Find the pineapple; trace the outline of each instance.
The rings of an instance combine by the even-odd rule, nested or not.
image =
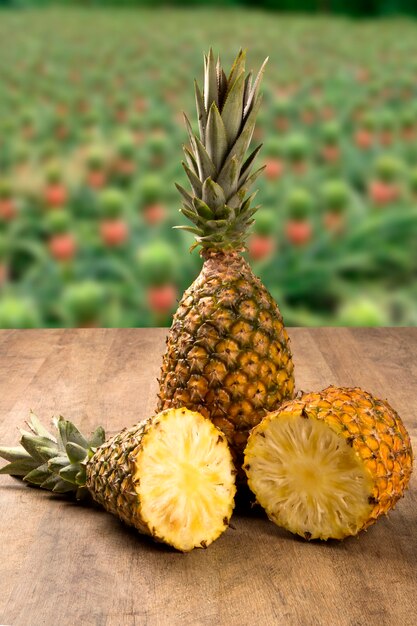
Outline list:
[[[266,413],[277,408],[282,401],[293,397],[294,386],[293,365],[288,336],[278,306],[242,256],[248,229],[254,222],[252,218],[258,207],[251,204],[255,194],[247,195],[249,188],[264,168],[251,172],[260,145],[246,158],[261,100],[259,89],[265,62],[252,84],[252,73],[245,77],[245,53],[240,51],[227,78],[211,50],[205,61],[204,92],[195,84],[199,137],[195,136],[187,119],[190,146],[184,148],[186,161],[183,165],[191,185],[191,193],[177,185],[183,200],[182,213],[192,222],[192,226],[180,226],[194,234],[204,261],[201,273],[184,294],[175,313],[169,334],[161,372],[158,410],[183,406],[207,416],[225,433],[239,466],[249,430],[261,421]]]
[[[358,388],[339,388],[331,386],[320,392],[309,393],[282,405],[279,410],[269,415],[251,432],[245,452],[245,468],[250,488],[273,522],[307,539],[342,539],[369,527],[381,515],[392,509],[407,487],[412,469],[412,451],[409,436],[399,416],[387,403]]]
[[[72,423],[61,418],[54,420],[57,435],[49,434],[33,413],[28,423],[31,432],[22,431],[21,447],[13,448],[0,447],[0,457],[11,462],[0,470],[0,474],[19,476],[29,483],[59,493],[75,493],[78,499],[88,493],[107,510],[142,533],[152,536],[156,541],[164,542],[181,551],[189,551],[196,547],[206,548],[227,528],[234,504],[235,486],[235,471],[231,455],[224,436],[210,421],[197,413],[183,408],[165,411],[122,432],[105,442],[104,430],[100,427],[87,440]]]

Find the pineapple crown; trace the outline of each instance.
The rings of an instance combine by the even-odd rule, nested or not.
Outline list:
[[[60,494],[75,493],[77,500],[88,494],[86,486],[86,465],[97,449],[105,440],[105,433],[102,427],[98,427],[87,440],[72,423],[62,417],[54,418],[53,425],[56,430],[56,435],[51,434],[42,424],[32,411],[27,424],[30,431],[21,430],[20,446],[14,447],[0,447],[0,457],[10,462],[0,469],[0,474],[7,474],[18,477],[31,484]]]
[[[255,221],[251,218],[259,207],[250,206],[256,193],[247,196],[249,189],[264,168],[252,172],[255,159],[262,145],[258,145],[246,159],[246,154],[251,141],[261,100],[259,89],[267,59],[264,61],[254,81],[252,72],[245,76],[246,51],[240,50],[227,77],[218,58],[215,62],[212,49],[204,59],[204,88],[202,92],[195,81],[195,93],[199,130],[199,137],[195,135],[188,119],[184,113],[190,146],[184,146],[185,160],[183,165],[191,186],[191,194],[178,184],[176,185],[183,199],[183,205],[180,211],[192,222],[193,226],[177,226],[194,234],[196,241],[193,247],[200,245],[205,249],[239,250],[243,248],[248,227]]]

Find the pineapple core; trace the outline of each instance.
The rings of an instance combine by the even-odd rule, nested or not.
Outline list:
[[[369,497],[372,491],[372,479],[359,456],[343,437],[339,435],[323,422],[298,415],[285,414],[262,427],[252,434],[245,455],[245,467],[250,487],[255,494],[259,503],[266,511],[270,519],[277,524],[308,539],[341,539],[346,536],[357,534],[368,518],[372,509]]]
[[[197,413],[184,409],[173,409],[162,414],[159,422],[145,434],[135,460],[136,469],[135,488],[139,499],[141,516],[156,537],[184,551],[197,547],[206,547],[224,531],[232,514],[235,489],[234,465],[224,435],[207,419]]]

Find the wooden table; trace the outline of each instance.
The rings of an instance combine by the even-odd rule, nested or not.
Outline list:
[[[417,622],[417,478],[413,476],[410,490],[392,514],[358,537],[339,543],[306,543],[275,527],[258,511],[236,513],[231,528],[206,551],[197,550],[185,555],[154,544],[122,525],[116,518],[98,509],[91,509],[27,487],[10,477],[0,476],[0,624],[14,626],[105,626],[248,625],[415,626]],[[88,430],[100,422],[110,434],[149,415],[155,406],[156,382],[166,330],[37,330],[0,332],[0,442],[13,445],[17,436],[16,427],[22,425],[31,407],[45,420],[60,412]],[[417,329],[339,329],[290,329],[296,368],[297,386],[303,390],[320,389],[328,384],[359,385],[389,400],[402,416],[416,447],[417,387]]]

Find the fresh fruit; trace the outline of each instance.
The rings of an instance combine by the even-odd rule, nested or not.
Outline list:
[[[145,206],[144,211],[144,218],[147,224],[154,226],[164,221],[166,214],[166,208],[163,204],[159,203],[150,204]]]
[[[89,152],[86,159],[87,171],[86,177],[87,179],[87,184],[94,189],[101,189],[105,186],[107,179],[107,175],[105,170],[106,162],[106,157],[104,151],[98,147],[93,147]]]
[[[48,213],[45,220],[47,228],[50,234],[48,242],[48,247],[52,257],[59,261],[68,261],[73,259],[75,255],[77,247],[76,237],[71,231],[71,216],[64,208],[59,211],[53,211]]]
[[[401,189],[399,181],[402,169],[402,163],[396,158],[389,155],[384,155],[378,159],[375,165],[375,175],[374,179],[370,181],[369,188],[369,196],[371,201],[377,206],[384,206],[400,199],[401,193]]]
[[[101,192],[99,203],[103,218],[101,220],[99,229],[101,238],[104,244],[109,247],[116,247],[126,242],[129,235],[129,227],[123,216],[126,201],[123,193],[114,187]]]
[[[320,392],[309,393],[282,405],[278,411],[270,414],[251,432],[245,452],[244,466],[250,488],[273,522],[307,539],[341,539],[367,528],[394,507],[408,485],[412,469],[412,451],[409,436],[399,416],[386,401],[380,400],[358,388],[339,388],[331,386]]]
[[[323,221],[325,228],[329,231],[335,234],[340,234],[344,232],[346,225],[346,221],[345,214],[348,207],[350,196],[349,189],[343,180],[330,180],[322,185],[321,191],[324,211]]]
[[[56,234],[51,237],[48,243],[48,246],[52,256],[59,261],[68,261],[74,258],[76,251],[77,246],[75,237],[70,233],[63,233],[61,234]]]
[[[68,199],[68,190],[62,179],[62,173],[60,167],[54,164],[49,166],[46,173],[47,183],[44,189],[43,195],[45,204],[50,208],[58,208],[64,206]]]
[[[321,134],[322,134],[323,144],[321,148],[321,155],[324,161],[331,163],[338,162],[341,156],[340,143],[340,128],[338,124],[334,122],[329,122],[323,126]]]
[[[279,179],[282,175],[284,170],[284,165],[282,161],[276,158],[268,158],[265,165],[265,177],[269,180],[275,180]]]
[[[308,170],[308,162],[309,144],[304,134],[299,133],[295,133],[288,138],[285,148],[288,163],[292,172],[297,175],[302,175]]]
[[[62,305],[65,318],[71,326],[82,327],[95,327],[98,323],[105,304],[105,291],[102,285],[95,281],[91,280],[85,280],[81,282],[67,285],[62,295]]]
[[[311,212],[313,207],[311,195],[308,191],[302,188],[294,188],[290,193],[287,199],[288,218],[285,224],[285,234],[288,241],[295,246],[303,246],[307,244],[311,241],[313,234],[313,225],[310,219]]]
[[[244,160],[251,140],[260,103],[259,88],[265,63],[253,83],[251,74],[245,77],[245,53],[240,51],[227,78],[211,50],[205,60],[204,93],[195,85],[200,137],[195,136],[186,117],[190,146],[185,148],[186,162],[184,167],[191,184],[191,194],[178,185],[184,204],[181,210],[194,226],[179,227],[194,233],[204,261],[200,275],[182,297],[169,334],[161,371],[158,409],[184,406],[208,416],[225,433],[236,454],[242,453],[250,429],[262,419],[266,411],[275,409],[284,399],[293,397],[294,384],[293,365],[288,336],[277,304],[241,255],[256,207],[251,207],[252,195],[247,196],[249,188],[262,171],[262,167],[251,174],[258,147]]]
[[[127,240],[129,233],[128,225],[124,220],[118,219],[107,219],[101,221],[100,228],[100,234],[104,244],[109,247],[118,246],[122,244]]]
[[[177,289],[175,285],[171,283],[167,283],[165,284],[152,286],[148,288],[147,297],[150,310],[155,313],[165,315],[172,311],[175,305],[177,297]]]
[[[31,432],[22,431],[21,446],[14,448],[0,447],[0,457],[10,462],[0,469],[0,473],[22,477],[27,483],[61,494],[74,494],[78,499],[89,494],[108,511],[116,515],[124,522],[157,541],[166,543],[181,551],[189,551],[197,547],[205,548],[226,530],[233,510],[235,489],[234,469],[230,452],[224,437],[211,422],[199,414],[183,408],[163,412],[118,434],[106,441],[104,430],[99,426],[89,438],[84,437],[72,423],[60,417],[53,422],[57,433],[50,434],[32,412],[28,425]]]

